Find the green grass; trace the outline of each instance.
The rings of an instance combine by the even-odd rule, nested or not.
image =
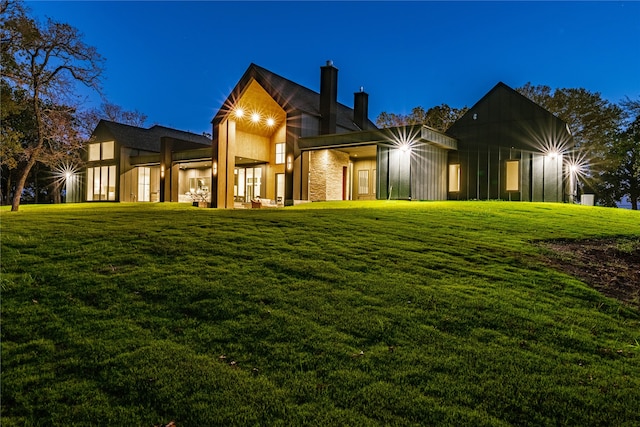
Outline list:
[[[22,206],[19,213],[0,211],[2,254],[2,426],[59,425],[147,426],[175,419],[178,426],[243,425],[446,425],[493,426],[520,425],[632,426],[640,424],[640,312],[601,295],[578,280],[547,267],[537,240],[618,237],[636,241],[640,236],[640,214],[632,211],[567,205],[490,202],[382,202],[321,203],[276,210],[209,210],[174,204],[138,204]]]

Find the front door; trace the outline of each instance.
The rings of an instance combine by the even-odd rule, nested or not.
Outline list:
[[[285,190],[285,174],[276,174],[276,201],[279,205],[280,204],[284,202]]]
[[[236,167],[234,171],[234,176],[235,180],[234,185],[234,200],[247,203],[258,197],[263,197],[262,174],[262,167],[247,167],[249,168]]]

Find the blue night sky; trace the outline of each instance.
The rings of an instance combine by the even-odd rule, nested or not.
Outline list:
[[[615,103],[626,97],[640,98],[640,2],[266,2],[80,2],[30,1],[26,3],[36,17],[48,17],[73,25],[84,34],[84,40],[105,57],[104,94],[110,102],[148,114],[148,125],[158,124],[196,132],[211,131],[209,122],[251,62],[314,90],[319,91],[319,67],[331,59],[339,70],[338,101],[352,107],[354,93],[363,85],[370,96],[369,115],[373,121],[380,112],[408,113],[415,106],[429,107],[445,103],[453,107],[471,106],[500,81],[515,88],[528,82],[556,87],[584,87]],[[94,107],[101,102],[96,95],[87,100]]]

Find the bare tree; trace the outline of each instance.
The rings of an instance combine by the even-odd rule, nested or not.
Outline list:
[[[129,111],[118,105],[106,101],[97,108],[93,108],[78,114],[80,125],[85,139],[89,138],[101,119],[107,120],[138,127],[144,127],[147,120],[147,115],[136,110]]]
[[[15,87],[24,90],[28,93],[28,104],[33,114],[35,125],[35,134],[34,139],[23,144],[24,151],[23,160],[18,167],[16,188],[12,202],[12,211],[18,211],[21,194],[30,171],[37,162],[54,155],[59,145],[61,135],[70,136],[70,132],[66,132],[66,122],[59,119],[63,116],[59,106],[72,104],[68,101],[68,95],[74,93],[75,86],[78,82],[99,91],[103,60],[94,47],[89,46],[84,43],[78,30],[68,24],[56,22],[50,19],[42,24],[27,16],[16,4],[13,8],[17,12],[3,21],[2,32],[3,76]],[[2,9],[11,10],[13,3],[3,0]]]

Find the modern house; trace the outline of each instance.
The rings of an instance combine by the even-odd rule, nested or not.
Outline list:
[[[94,131],[92,140],[88,145],[86,156],[86,201],[158,202],[163,201],[192,202],[190,194],[197,191],[209,193],[211,170],[211,140],[207,137],[160,126],[154,126],[147,129],[101,120]],[[177,152],[175,159],[171,158],[172,152]],[[207,178],[203,181],[197,178]]]
[[[338,71],[329,60],[321,69],[319,94],[254,64],[250,65],[212,121],[213,139],[160,126],[144,129],[103,121],[98,125],[88,152],[86,200],[191,202],[198,200],[210,202],[210,207],[229,208],[244,206],[257,199],[276,205],[286,206],[308,201],[385,199],[436,200],[494,199],[559,202],[565,200],[566,175],[563,165],[563,153],[571,146],[572,138],[565,123],[541,107],[502,83],[495,86],[445,133],[423,126],[407,126],[379,129],[368,119],[368,95],[362,89],[354,94],[353,109],[338,102]]]

